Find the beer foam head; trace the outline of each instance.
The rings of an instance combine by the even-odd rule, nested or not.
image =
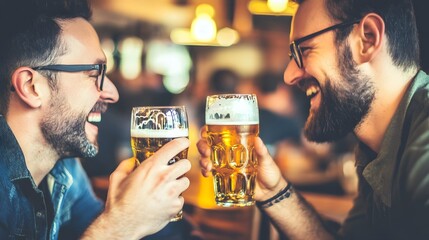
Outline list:
[[[207,97],[206,108],[205,116],[206,124],[225,125],[232,125],[237,124],[241,125],[254,124],[259,124],[259,116],[256,95],[252,94],[223,94],[221,95],[213,95]]]
[[[173,138],[184,137],[188,137],[188,129],[175,129],[163,130],[143,129],[131,129],[131,137],[148,138]]]
[[[169,130],[184,129],[188,130],[188,122],[186,110],[185,106],[147,106],[143,107],[133,107],[131,117],[131,129]]]

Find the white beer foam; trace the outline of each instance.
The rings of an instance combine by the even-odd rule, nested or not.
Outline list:
[[[255,125],[259,124],[259,121],[225,121],[215,119],[213,120],[207,120],[206,118],[206,124],[209,125],[240,125],[238,126],[245,125]]]
[[[137,137],[144,138],[142,137],[149,138],[173,138],[184,137],[188,137],[188,129],[177,129],[163,130],[143,129],[131,129],[131,137]]]
[[[205,116],[206,124],[213,125],[238,125],[259,124],[259,114],[257,101],[255,96],[252,100],[247,94],[245,97],[239,98],[224,97],[220,96],[219,98],[208,98],[206,105],[206,112]]]

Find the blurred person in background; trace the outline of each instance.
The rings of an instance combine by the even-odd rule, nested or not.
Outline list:
[[[176,154],[189,146],[187,138],[172,141],[157,152],[153,157],[135,168],[135,160],[131,158],[122,162],[110,176],[109,191],[105,205],[95,197],[87,177],[77,157],[93,157],[98,151],[96,122],[101,121],[101,114],[106,111],[107,105],[118,101],[118,91],[110,80],[105,76],[106,58],[100,46],[97,34],[88,21],[91,13],[87,2],[78,0],[62,1],[52,0],[20,1],[2,1],[0,8],[0,56],[0,207],[0,239],[108,239],[138,239],[155,233],[164,228],[183,206],[184,200],[180,195],[189,185],[189,180],[183,176],[190,168],[190,163],[186,159],[171,165],[166,164]],[[168,239],[181,239],[186,238],[177,231]]]
[[[215,69],[210,75],[208,79],[207,91],[206,95],[223,94],[232,94],[237,93],[238,87],[240,83],[240,77],[234,70],[225,68],[221,68],[219,69]],[[203,126],[205,123],[205,115],[206,99],[204,98],[202,102],[199,104],[197,112],[199,121],[199,126]]]
[[[257,140],[255,150],[259,163],[255,198],[259,207],[264,210],[279,230],[291,239],[427,239],[429,235],[429,183],[427,179],[429,168],[429,76],[419,68],[419,45],[413,7],[411,0],[352,0],[346,1],[322,0],[302,0],[292,21],[290,52],[292,60],[285,69],[284,79],[287,84],[296,85],[304,91],[310,99],[310,113],[304,128],[306,139],[317,142],[335,141],[353,131],[359,142],[356,152],[356,163],[359,182],[358,194],[347,218],[339,230],[330,228],[315,211],[281,174],[280,170],[270,156],[262,141]],[[201,163],[203,175],[208,176],[212,166],[209,158],[210,149],[203,138],[198,144],[202,158]]]
[[[254,84],[256,87],[256,91],[258,99],[259,110],[260,130],[259,136],[264,142],[272,156],[276,156],[276,145],[284,142],[291,144],[299,145],[300,143],[301,130],[303,125],[300,121],[300,117],[297,111],[297,107],[298,105],[292,89],[284,84],[282,75],[269,72],[264,72],[256,76]]]

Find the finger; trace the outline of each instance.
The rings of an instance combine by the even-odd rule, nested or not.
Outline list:
[[[211,160],[207,158],[201,158],[199,162],[201,168],[201,172],[203,176],[208,177],[211,175],[211,171],[213,166]]]
[[[168,165],[168,162],[180,152],[184,150],[189,147],[189,139],[185,138],[176,138],[178,139],[174,139],[166,144],[162,147],[152,156],[147,160],[152,159],[154,160],[151,160],[156,162],[153,164]]]
[[[255,140],[255,152],[258,160],[260,164],[261,164],[267,161],[267,160],[271,160],[272,162],[272,157],[270,156],[267,148],[259,136]]]
[[[276,164],[270,155],[267,149],[262,140],[259,137],[255,139],[255,150],[257,158],[259,163],[258,172],[258,182],[260,187],[268,189],[268,191],[276,190],[280,190],[279,187],[283,187],[283,189],[285,185],[284,183],[285,181],[278,166]]]
[[[202,139],[197,142],[197,148],[200,154],[203,158],[209,158],[211,153],[211,151],[209,145],[208,145],[206,140],[205,140]]]
[[[133,157],[122,161],[121,161],[117,168],[115,169],[114,174],[115,172],[114,177],[117,178],[123,178],[127,176],[135,169],[136,163],[136,159]]]
[[[168,179],[173,180],[180,178],[182,176],[188,172],[191,168],[191,164],[189,160],[187,159],[183,159],[173,164],[168,166]]]
[[[206,138],[207,136],[207,127],[205,124],[204,126],[200,128],[200,134],[201,138]]]
[[[177,191],[177,196],[178,196],[183,193],[183,192],[189,188],[190,184],[190,180],[186,176],[180,177],[182,178],[177,179],[175,184],[176,184],[175,188]]]
[[[135,158],[128,158],[130,159],[123,160],[118,166],[115,170],[110,176],[109,183],[109,191],[112,190],[118,189],[120,184],[135,168],[135,162],[136,162]]]

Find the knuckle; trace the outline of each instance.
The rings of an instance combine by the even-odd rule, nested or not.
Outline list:
[[[112,182],[116,180],[121,175],[122,174],[116,171],[112,173],[111,173],[109,177],[109,181]]]

